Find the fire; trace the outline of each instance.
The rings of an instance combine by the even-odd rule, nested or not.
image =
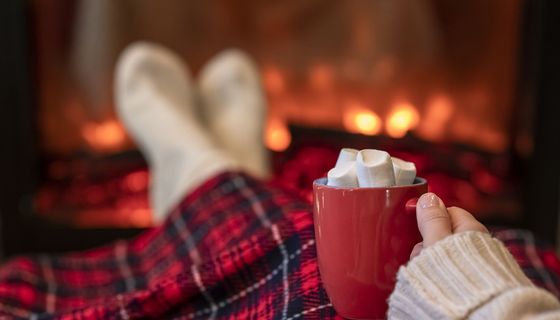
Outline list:
[[[428,102],[426,114],[419,129],[421,135],[430,140],[438,140],[444,137],[448,123],[453,113],[453,102],[447,95],[441,94],[436,95]]]
[[[344,114],[343,120],[344,126],[348,131],[355,133],[360,133],[366,135],[374,135],[379,133],[382,126],[382,122],[380,118],[377,114],[363,106],[357,103],[353,102],[349,106],[347,110]]]
[[[123,146],[126,140],[126,135],[124,130],[120,123],[114,119],[110,119],[100,123],[90,122],[85,124],[82,128],[81,132],[84,139],[95,151],[110,151],[117,150]]]
[[[387,118],[386,125],[386,130],[389,136],[395,138],[399,138],[403,137],[406,133],[408,131],[415,128],[418,125],[420,117],[415,107],[411,104],[407,102],[399,102],[393,107],[393,111],[390,112]]]
[[[274,151],[279,152],[286,150],[289,146],[291,142],[291,135],[284,121],[278,118],[272,118],[268,121],[265,133],[265,144],[269,149]]]
[[[323,64],[316,64],[311,70],[309,76],[309,81],[312,87],[316,90],[327,90],[332,87],[334,80],[332,69],[328,66]]]
[[[477,144],[489,150],[497,152],[504,152],[507,147],[507,139],[503,133],[495,129],[483,126],[479,130],[479,137],[471,143]]]
[[[284,91],[285,87],[285,80],[283,75],[281,71],[277,67],[273,66],[267,66],[263,68],[263,79],[264,85],[267,91],[272,94],[278,94]]]
[[[149,179],[147,171],[136,171],[138,172],[133,172],[127,175],[123,180],[123,187],[127,190],[131,191],[136,192],[147,190],[148,186]]]

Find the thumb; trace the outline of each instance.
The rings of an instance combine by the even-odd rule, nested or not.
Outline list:
[[[472,214],[465,210],[461,208],[455,207],[451,207],[446,209],[450,216],[452,223],[453,233],[458,233],[466,231],[478,231],[486,233],[489,233],[486,227],[475,218]]]
[[[426,193],[420,197],[417,203],[416,212],[418,227],[423,239],[423,246],[427,247],[444,238],[447,236],[452,234],[452,225],[451,220],[446,208],[440,198],[433,193]]]

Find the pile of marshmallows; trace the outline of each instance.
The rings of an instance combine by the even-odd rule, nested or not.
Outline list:
[[[398,158],[392,157],[387,152],[374,149],[369,149],[359,150],[348,148],[343,148],[340,152],[336,165],[328,172],[327,185],[337,187],[384,187],[405,185],[409,185],[413,183],[416,176],[416,168],[414,163],[405,161]]]

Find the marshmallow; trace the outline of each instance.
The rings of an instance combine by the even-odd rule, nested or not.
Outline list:
[[[413,183],[416,176],[416,168],[414,163],[405,161],[396,157],[392,157],[393,166],[396,185],[409,185]]]
[[[365,149],[358,152],[356,159],[356,173],[359,187],[386,187],[395,185],[395,176],[393,168],[393,163],[389,154],[384,151],[372,149]]]
[[[355,161],[349,161],[339,164],[337,162],[337,166],[329,171],[327,175],[327,185],[337,187],[358,187],[358,181],[356,175],[355,165]]]
[[[349,148],[342,148],[340,152],[337,161],[335,165],[335,167],[337,167],[344,163],[351,161],[352,162],[356,161],[356,158],[359,151],[355,149]]]

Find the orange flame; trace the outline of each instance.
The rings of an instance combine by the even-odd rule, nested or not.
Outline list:
[[[441,94],[436,95],[428,102],[426,114],[419,129],[421,135],[428,139],[435,140],[443,138],[446,132],[447,125],[453,113],[453,102],[447,95]]]
[[[388,115],[386,123],[386,130],[388,135],[394,138],[399,138],[403,137],[406,133],[408,131],[415,128],[418,124],[420,119],[418,112],[415,107],[411,104],[407,102],[397,102],[394,107],[392,111]]]
[[[478,144],[484,148],[497,152],[503,152],[507,147],[507,141],[505,135],[501,132],[495,129],[490,128],[486,127],[479,128],[478,134],[480,136],[472,143]]]
[[[123,185],[125,189],[136,192],[142,191],[147,189],[149,181],[148,172],[146,171],[136,171],[138,172],[133,172],[127,175],[123,180]]]
[[[366,135],[374,135],[379,133],[382,126],[382,122],[379,116],[374,112],[368,109],[362,105],[355,102],[350,103],[345,112],[343,118],[343,123],[345,128],[350,132],[356,133],[360,133]]]
[[[291,142],[291,135],[284,121],[278,118],[272,118],[268,121],[265,133],[265,144],[269,149],[274,151],[279,152],[286,150],[289,146]]]
[[[278,94],[284,91],[285,87],[285,80],[283,75],[281,71],[277,67],[273,66],[267,66],[263,68],[263,79],[264,85],[267,91],[272,94]]]
[[[100,123],[89,122],[83,126],[81,132],[84,139],[94,150],[101,151],[110,151],[117,150],[124,145],[126,138],[124,129],[118,121],[111,119]]]
[[[309,76],[309,81],[312,87],[316,90],[328,90],[333,84],[334,78],[332,70],[329,66],[321,64],[316,64],[311,70]]]

